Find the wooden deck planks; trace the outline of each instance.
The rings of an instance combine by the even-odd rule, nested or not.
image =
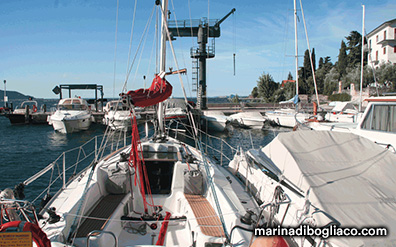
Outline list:
[[[184,194],[191,207],[199,225],[202,232],[203,233],[208,236],[221,237],[225,236],[220,219],[211,205],[206,198],[200,195],[192,195]]]

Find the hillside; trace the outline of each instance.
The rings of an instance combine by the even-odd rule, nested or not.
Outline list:
[[[9,102],[13,100],[21,99],[24,100],[30,98],[28,97],[32,97],[34,96],[25,95],[21,93],[14,91],[8,91],[7,89],[6,95],[8,96],[8,100]],[[0,101],[3,101],[4,90],[0,90]]]

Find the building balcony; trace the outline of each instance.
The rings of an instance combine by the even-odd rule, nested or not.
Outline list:
[[[378,42],[377,43],[377,44],[381,44],[383,46],[392,45],[390,46],[395,46],[396,44],[396,38],[392,39],[384,39]]]

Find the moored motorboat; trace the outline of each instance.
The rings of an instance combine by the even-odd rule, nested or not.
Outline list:
[[[314,121],[305,123],[306,126],[314,130],[327,130],[341,132],[348,132],[365,137],[370,140],[387,148],[394,152],[396,147],[396,96],[383,96],[381,97],[370,97],[365,100],[369,102],[364,112],[357,122],[353,123],[333,122],[326,122]]]
[[[264,123],[267,119],[258,111],[244,111],[242,112],[236,113],[229,116],[228,115],[228,120],[233,124],[241,127],[254,128],[262,128],[264,125]]]
[[[48,117],[48,123],[53,126],[54,130],[63,133],[70,133],[77,132],[89,129],[92,122],[92,115],[87,103],[84,99],[78,98],[66,98],[60,100],[58,104],[57,109],[53,114]]]
[[[104,109],[105,115],[104,113],[103,123],[111,128],[115,130],[127,130],[131,129],[132,115],[130,108],[126,101],[120,100],[115,100],[107,103]],[[141,115],[137,112],[135,112],[136,119],[139,120],[141,119]]]
[[[20,124],[42,124],[47,123],[47,115],[44,109],[40,108],[36,100],[28,99],[30,100],[23,101],[20,106],[15,109],[11,112],[10,112],[4,115],[9,118],[11,124],[19,125]]]
[[[211,111],[207,110],[202,112],[201,118],[201,122],[203,127],[202,129],[206,131],[214,131],[221,132],[225,130],[227,125],[228,119],[228,118],[223,112],[219,111]]]

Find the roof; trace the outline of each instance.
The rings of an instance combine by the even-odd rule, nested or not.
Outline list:
[[[396,229],[396,220],[394,216],[396,212],[396,179],[394,175],[396,171],[396,155],[363,137],[352,134],[329,131],[296,131],[298,132],[281,133],[262,150],[277,166],[283,173],[283,175],[307,194],[309,199],[312,204],[332,216],[344,226],[351,226],[360,228],[368,226],[381,226],[390,229]],[[344,246],[373,246],[379,239],[367,238],[353,238],[336,240],[349,242]],[[396,232],[390,230],[387,237],[380,240],[393,247],[396,243]],[[318,226],[327,224],[329,220],[324,217],[317,216]],[[354,241],[360,241],[359,245]]]
[[[383,23],[379,26],[377,27],[366,35],[366,37],[370,37],[379,31],[379,29],[381,29],[386,26],[389,26],[391,23],[396,22],[396,19],[392,19],[392,20],[387,21]]]

